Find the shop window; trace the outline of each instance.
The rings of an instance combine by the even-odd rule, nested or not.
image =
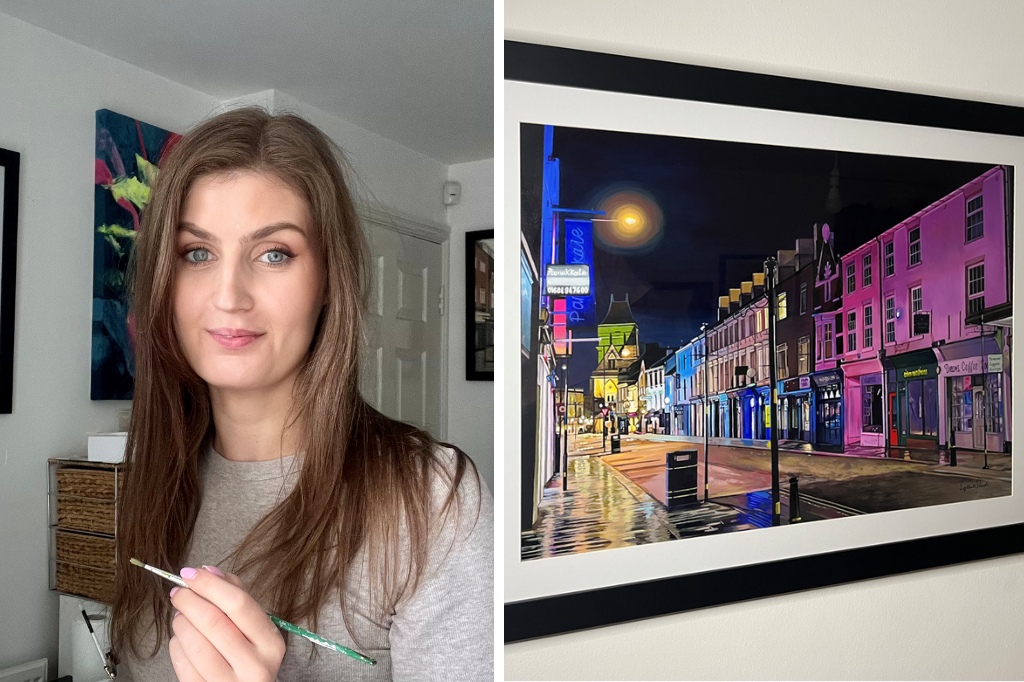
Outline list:
[[[877,384],[863,385],[862,392],[862,432],[880,433],[882,430],[882,396],[881,385]]]
[[[1002,375],[998,373],[986,375],[987,387],[986,394],[987,404],[989,408],[986,412],[986,431],[993,433],[1003,433],[1004,425]]]

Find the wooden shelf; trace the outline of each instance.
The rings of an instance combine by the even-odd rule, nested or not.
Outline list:
[[[62,594],[80,597],[107,604],[112,601],[116,574],[115,555],[117,506],[124,469],[124,463],[99,462],[70,458],[49,458],[47,462],[48,472],[49,588]],[[96,476],[97,472],[110,472],[111,476]]]

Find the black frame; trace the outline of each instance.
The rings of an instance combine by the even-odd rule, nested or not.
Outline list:
[[[0,164],[4,169],[3,198],[3,211],[0,217],[0,254],[2,258],[0,265],[0,414],[11,414],[13,410],[13,383],[15,327],[15,299],[17,247],[18,204],[19,197],[20,154],[11,150],[0,149]]]
[[[1024,522],[757,564],[505,603],[505,643],[752,599],[1024,552]],[[505,80],[821,115],[1024,137],[1024,108],[751,73],[509,41],[505,41]]]
[[[474,296],[475,282],[475,272],[474,263],[476,242],[494,238],[494,229],[467,232],[465,238],[465,302],[466,306],[465,315],[465,336],[466,348],[465,352],[466,372],[466,381],[494,381],[494,371],[480,371],[475,368],[476,335],[475,330],[475,300]]]

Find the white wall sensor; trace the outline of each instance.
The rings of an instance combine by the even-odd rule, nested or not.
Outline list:
[[[459,203],[461,199],[461,184],[456,181],[448,181],[444,183],[443,190],[443,202],[445,206],[455,205]]]

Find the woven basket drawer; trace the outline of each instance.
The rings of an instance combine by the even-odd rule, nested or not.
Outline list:
[[[113,501],[115,497],[115,472],[111,470],[102,470],[67,467],[56,470],[58,497],[79,497]]]
[[[57,507],[58,526],[64,529],[79,530],[114,535],[115,531],[114,513],[115,509],[113,500],[99,500],[90,498],[70,497],[63,497],[58,494]]]
[[[56,532],[56,555],[57,561],[66,562],[113,572],[115,566],[115,544],[113,538],[100,537],[65,531],[58,528]]]
[[[80,596],[100,602],[109,604],[113,602],[115,572],[58,561],[56,565],[56,589],[63,592]]]

